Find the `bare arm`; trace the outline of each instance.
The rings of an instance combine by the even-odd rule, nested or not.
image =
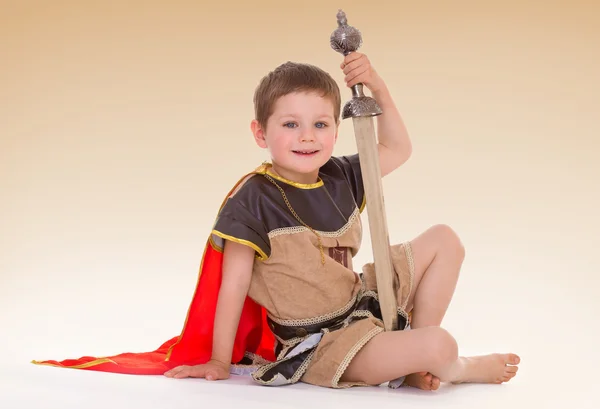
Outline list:
[[[198,377],[210,380],[227,379],[229,375],[234,344],[242,309],[250,284],[255,253],[253,249],[247,246],[226,240],[224,246],[223,275],[217,303],[214,326],[213,347],[211,360],[205,364],[192,366],[182,365],[165,372],[165,376],[175,378]]]
[[[229,366],[231,362],[233,347],[244,302],[247,296],[251,279],[255,251],[248,246],[230,241],[225,241],[223,265],[223,276],[217,303],[214,328],[212,360]]]
[[[381,79],[381,87],[372,91],[372,95],[382,109],[383,113],[377,117],[377,129],[379,156],[382,177],[390,173],[399,167],[407,161],[412,153],[412,144],[405,126],[388,89]]]
[[[373,68],[365,54],[354,52],[345,57],[341,67],[346,75],[345,79],[347,86],[351,87],[358,83],[363,83],[371,92],[373,97],[384,112],[377,117],[377,129],[379,157],[382,177],[392,172],[408,160],[412,153],[412,144],[406,128],[390,93],[384,81]]]

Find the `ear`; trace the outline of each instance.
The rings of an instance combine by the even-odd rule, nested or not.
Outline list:
[[[264,148],[268,148],[267,143],[265,138],[265,134],[264,130],[260,124],[257,120],[252,120],[251,125],[251,130],[254,136],[255,140],[255,141],[259,147]]]

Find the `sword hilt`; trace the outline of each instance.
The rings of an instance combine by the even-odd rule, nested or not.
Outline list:
[[[337,14],[337,19],[338,27],[332,33],[330,37],[330,47],[345,56],[359,49],[362,44],[362,36],[359,30],[354,27],[347,24],[347,18],[345,13],[340,9]],[[353,117],[374,116],[382,114],[381,109],[373,98],[364,95],[362,82],[351,87],[353,98],[345,104],[342,110],[342,119]]]

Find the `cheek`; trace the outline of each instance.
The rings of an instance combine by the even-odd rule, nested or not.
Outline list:
[[[333,148],[336,142],[335,133],[329,133],[322,139],[322,143],[324,147]]]
[[[272,134],[270,146],[272,151],[277,152],[284,152],[291,149],[291,138],[283,132],[278,132],[280,133]]]

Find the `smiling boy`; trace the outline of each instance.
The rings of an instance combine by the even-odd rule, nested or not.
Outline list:
[[[204,377],[212,380],[228,378],[232,369],[231,353],[244,301],[247,296],[267,311],[269,325],[277,340],[275,348],[276,360],[268,363],[254,358],[254,379],[264,385],[278,385],[300,381],[334,388],[358,385],[378,385],[389,381],[426,389],[438,389],[440,381],[499,383],[510,380],[516,373],[519,359],[515,354],[495,354],[469,358],[459,357],[455,339],[440,326],[454,291],[464,256],[462,244],[452,228],[437,224],[412,240],[392,247],[393,265],[401,285],[398,291],[399,331],[384,332],[378,305],[373,264],[367,264],[360,275],[353,270],[352,259],[360,247],[361,233],[360,213],[365,201],[358,155],[333,157],[340,116],[340,93],[335,81],[319,68],[305,64],[285,63],[263,78],[255,93],[255,117],[250,127],[258,146],[269,150],[273,163],[263,165],[230,196],[214,226],[213,239],[224,250],[223,279],[216,311],[212,357],[208,363],[195,366],[182,365],[165,373],[170,377]],[[411,156],[411,143],[404,125],[387,88],[364,54],[352,52],[341,64],[347,87],[363,82],[385,113],[377,117],[378,145],[382,177],[401,166]]]
[[[302,382],[330,388],[388,384],[392,387],[406,385],[435,391],[442,382],[503,383],[515,377],[520,358],[511,352],[460,358],[456,340],[440,326],[454,292],[465,253],[458,235],[447,225],[434,225],[411,240],[391,246],[392,264],[397,277],[398,331],[383,331],[373,262],[363,266],[361,274],[354,270],[353,259],[360,247],[362,236],[361,213],[366,204],[359,155],[332,156],[338,133],[341,105],[339,88],[330,75],[315,66],[289,62],[278,67],[262,79],[254,95],[255,116],[250,125],[257,145],[270,152],[271,160],[240,179],[221,206],[205,248],[198,283],[181,333],[151,352],[122,354],[103,358],[84,357],[77,360],[45,361],[36,363],[81,369],[136,374],[161,374],[173,378],[197,377],[212,380],[227,379],[232,374],[250,374],[258,384],[275,386]],[[377,117],[378,147],[382,178],[402,165],[411,156],[411,141],[388,89],[363,53],[350,53],[341,64],[347,86],[364,83],[384,112]]]

